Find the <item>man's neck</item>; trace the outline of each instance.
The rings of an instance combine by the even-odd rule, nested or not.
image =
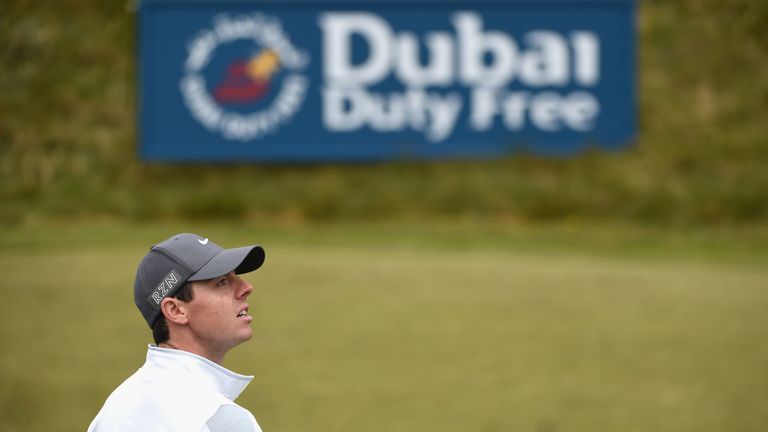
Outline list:
[[[217,364],[222,365],[226,352],[217,353],[211,350],[205,349],[200,344],[174,340],[170,340],[158,344],[159,347],[180,350],[195,354],[205,358]]]

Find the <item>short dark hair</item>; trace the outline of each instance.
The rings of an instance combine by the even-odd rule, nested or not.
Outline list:
[[[168,326],[164,316],[161,312],[152,329],[153,338],[156,346],[157,345],[168,341],[170,336]],[[190,302],[193,298],[192,283],[186,283],[173,297],[185,302]]]

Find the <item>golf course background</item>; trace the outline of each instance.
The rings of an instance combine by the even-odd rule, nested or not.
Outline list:
[[[5,301],[1,303],[2,331],[0,429],[7,431],[84,430],[109,393],[141,364],[151,335],[132,303],[133,268],[152,242],[179,228],[202,232],[228,246],[256,239],[268,250],[265,267],[245,277],[256,288],[250,299],[254,339],[232,351],[224,365],[256,377],[238,401],[255,413],[265,431],[597,431],[762,431],[768,423],[764,400],[768,399],[768,313],[768,260],[764,248],[745,238],[735,247],[730,235],[701,237],[689,234],[648,241],[649,232],[574,232],[569,229],[412,228],[335,226],[274,229],[176,223],[165,226],[126,225],[62,226],[3,233],[0,256]],[[582,245],[581,236],[598,239]]]
[[[114,387],[141,366],[151,335],[131,301],[135,267],[150,245],[180,231],[198,232],[227,247],[260,242],[268,252],[265,267],[245,277],[256,287],[250,299],[254,340],[232,351],[224,366],[256,377],[238,401],[253,412],[266,432],[419,431],[578,431],[768,431],[768,126],[768,3],[755,0],[642,1],[638,6],[638,48],[639,138],[630,150],[618,153],[589,152],[569,159],[542,159],[519,153],[497,160],[341,165],[145,165],[136,158],[135,2],[66,0],[51,3],[14,0],[0,3],[0,356],[0,431],[83,431]]]

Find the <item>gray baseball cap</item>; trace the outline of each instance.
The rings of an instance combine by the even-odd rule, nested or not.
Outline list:
[[[187,282],[205,280],[221,276],[233,271],[237,274],[247,273],[258,269],[265,261],[265,252],[261,246],[255,245],[228,249],[224,249],[211,241],[196,234],[181,233],[151,247],[138,266],[134,286],[134,301],[151,329],[160,315],[160,305],[163,298],[174,296]]]

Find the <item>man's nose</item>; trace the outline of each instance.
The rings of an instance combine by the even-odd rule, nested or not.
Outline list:
[[[245,298],[249,295],[250,295],[253,290],[253,289],[252,285],[243,279],[239,277],[240,285],[238,288],[237,294],[238,298]]]

